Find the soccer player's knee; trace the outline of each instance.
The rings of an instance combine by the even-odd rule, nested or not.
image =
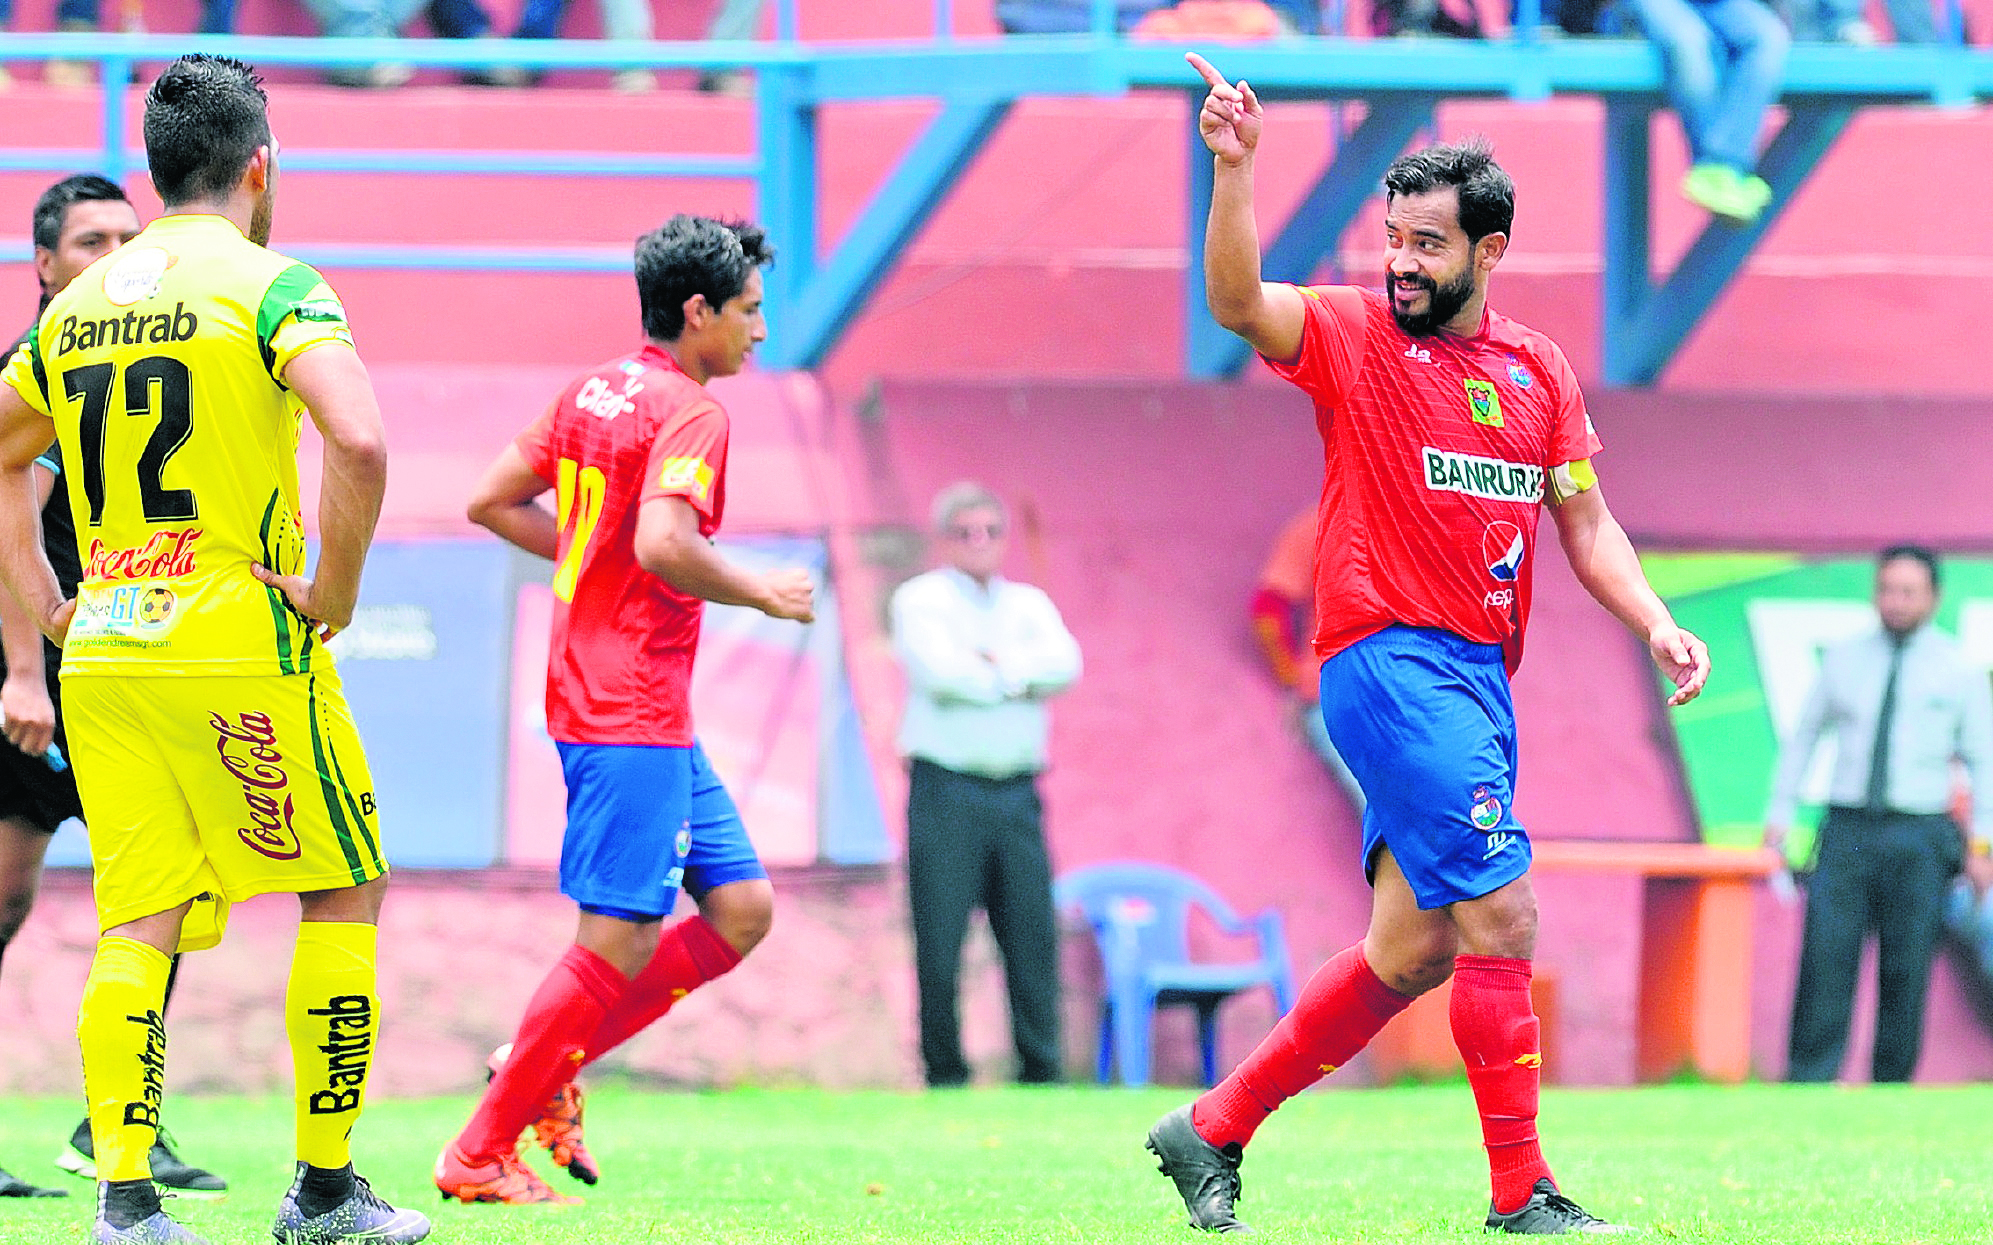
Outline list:
[[[1390,947],[1367,948],[1373,970],[1384,984],[1394,992],[1409,997],[1419,996],[1442,985],[1452,974],[1457,945],[1449,930],[1436,930],[1423,936],[1399,939]]]
[[[31,882],[24,883],[16,882],[5,887],[4,893],[0,893],[0,949],[9,944],[18,933],[33,905],[36,894],[36,886]]]
[[[738,954],[745,956],[764,939],[772,926],[774,906],[772,885],[762,879],[719,887],[708,896],[709,902],[702,914]]]

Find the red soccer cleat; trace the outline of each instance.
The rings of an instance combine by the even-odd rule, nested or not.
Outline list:
[[[584,1144],[583,1135],[584,1093],[577,1082],[567,1082],[560,1087],[546,1105],[540,1118],[531,1125],[535,1143],[549,1151],[553,1161],[575,1179],[591,1187],[599,1181],[599,1170]],[[509,1058],[513,1044],[507,1043],[495,1049],[487,1059],[487,1081],[495,1076]]]
[[[466,1204],[479,1202],[512,1205],[539,1204],[561,1206],[580,1204],[581,1200],[558,1193],[535,1173],[514,1152],[481,1166],[470,1163],[452,1141],[439,1156],[434,1171],[434,1179],[445,1200],[454,1198]]]

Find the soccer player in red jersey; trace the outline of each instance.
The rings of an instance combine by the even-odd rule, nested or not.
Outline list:
[[[1586,591],[1644,641],[1680,705],[1700,693],[1710,668],[1704,644],[1674,624],[1605,503],[1589,459],[1600,449],[1570,366],[1552,340],[1487,309],[1488,282],[1508,246],[1514,186],[1482,142],[1435,146],[1399,158],[1385,175],[1387,293],[1262,282],[1253,208],[1253,165],[1264,116],[1255,94],[1192,53],[1188,58],[1210,86],[1198,123],[1216,166],[1206,246],[1207,297],[1214,316],[1314,400],[1326,460],[1315,553],[1321,705],[1327,730],[1367,794],[1363,861],[1374,891],[1367,936],[1323,965],[1269,1036],[1219,1086],[1158,1122],[1148,1140],[1198,1228],[1243,1231],[1234,1213],[1243,1147],[1274,1108],[1346,1062],[1415,997],[1453,977],[1450,1019],[1475,1098],[1492,1175],[1487,1228],[1525,1235],[1619,1231],[1562,1196],[1540,1152],[1535,1124],[1542,1059],[1529,989],[1537,919],[1527,837],[1511,810],[1517,756],[1508,678],[1521,658],[1539,508],[1548,501],[1567,560]]]
[[[732,969],[765,936],[773,911],[773,891],[732,802],[694,737],[688,695],[704,601],[754,607],[778,619],[813,620],[813,584],[804,569],[749,572],[731,564],[711,546],[725,503],[729,422],[704,382],[736,373],[765,334],[760,270],[774,255],[758,226],[680,215],[638,241],[635,265],[646,345],[579,376],[489,468],[468,508],[469,517],[520,548],[553,561],[555,606],[547,692],[547,726],[561,753],[568,794],[560,889],[580,907],[577,939],[536,992],[470,1123],[440,1155],[434,1177],[443,1194],[469,1202],[567,1202],[521,1162],[517,1147],[528,1125],[571,1176],[593,1185],[598,1173],[582,1142],[578,1070],[646,1027],[692,990]],[[699,914],[663,928],[681,886],[697,901]],[[536,500],[553,488],[555,513]]]

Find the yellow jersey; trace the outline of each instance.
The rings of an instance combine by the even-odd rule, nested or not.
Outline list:
[[[286,574],[301,574],[306,559],[296,458],[304,407],[281,380],[290,361],[316,345],[352,342],[343,306],[316,270],[248,241],[233,223],[212,215],[170,215],[153,222],[126,246],[96,262],[55,298],[0,378],[55,423],[84,573],[64,651],[63,675],[271,675],[329,669],[332,663],[310,622],[250,573],[254,562]]]

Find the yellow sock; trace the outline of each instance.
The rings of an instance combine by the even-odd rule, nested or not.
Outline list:
[[[97,1176],[102,1182],[149,1178],[149,1152],[157,1133],[165,1073],[166,1037],[162,1013],[171,961],[165,953],[131,938],[108,936],[99,938],[79,1010],[78,1029]]]
[[[340,1168],[350,1161],[350,1134],[362,1108],[378,1030],[378,1001],[375,995],[377,930],[370,923],[306,922],[301,924],[286,999],[286,1018],[295,1071],[297,1158],[315,1167]]]

